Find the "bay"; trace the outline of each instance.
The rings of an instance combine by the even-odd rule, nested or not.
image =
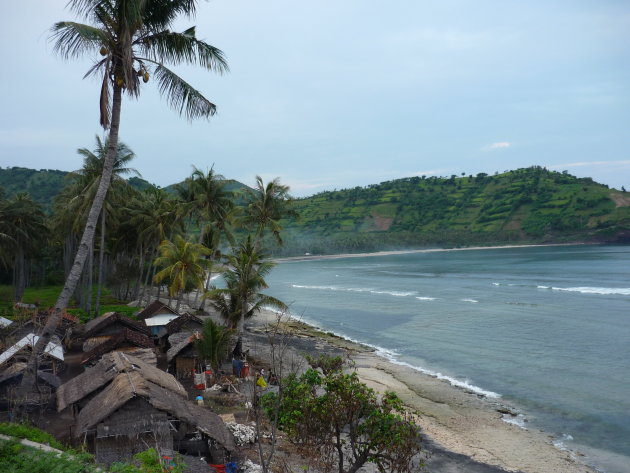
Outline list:
[[[589,461],[608,473],[630,473],[630,246],[575,245],[561,246],[481,249],[282,262],[268,276],[268,293],[290,304],[292,314],[323,329],[373,346],[390,359],[442,377],[452,383],[491,397],[501,397],[518,407],[524,414],[515,421],[525,428],[543,429],[553,435],[558,447],[584,452]]]

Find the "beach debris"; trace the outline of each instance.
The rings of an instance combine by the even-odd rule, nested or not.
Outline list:
[[[235,441],[238,446],[242,446],[255,443],[257,438],[255,429],[252,427],[247,425],[230,422],[226,424],[228,428],[232,433]]]
[[[252,462],[251,460],[247,459],[241,466],[241,471],[244,473],[262,473],[262,466]]]

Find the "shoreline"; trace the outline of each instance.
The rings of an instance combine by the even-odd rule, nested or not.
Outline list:
[[[425,373],[403,363],[397,363],[377,353],[375,348],[322,330],[295,317],[290,317],[282,320],[283,326],[290,335],[288,344],[293,351],[293,355],[307,353],[314,354],[330,351],[347,353],[354,364],[361,381],[378,392],[395,391],[409,408],[419,413],[417,418],[424,434],[429,440],[429,448],[435,457],[428,458],[427,467],[433,473],[464,471],[493,472],[508,471],[526,473],[596,473],[596,470],[579,461],[580,454],[561,449],[555,445],[553,436],[540,430],[524,428],[505,421],[505,417],[516,419],[517,410],[503,399],[490,397],[452,384],[447,380]],[[278,313],[264,310],[248,323],[250,334],[264,332],[265,328],[278,322]],[[302,342],[311,341],[309,346]]]
[[[347,253],[324,255],[306,255],[278,258],[272,260],[277,263],[319,260],[325,260],[351,258],[385,256],[411,254],[423,253],[446,252],[482,250],[493,250],[523,248],[586,245],[595,243],[575,242],[573,243],[560,243],[538,244],[505,245],[493,246],[480,246],[456,248],[435,248],[417,249],[395,250],[361,253]]]

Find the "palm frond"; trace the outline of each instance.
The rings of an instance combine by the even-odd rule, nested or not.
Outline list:
[[[195,17],[197,0],[154,0],[150,9],[145,10],[144,15],[144,23],[150,30],[155,31],[163,30],[172,24],[175,19],[181,15],[191,18]]]
[[[195,37],[195,27],[192,27],[180,33],[164,31],[144,37],[140,41],[139,45],[148,57],[157,62],[163,62],[175,65],[183,63],[198,65],[221,74],[230,71],[223,52],[219,49],[203,41],[199,40]]]
[[[75,58],[88,51],[94,51],[107,42],[107,36],[104,31],[92,26],[74,22],[59,22],[54,24],[51,30],[51,37],[54,42],[53,49],[65,59],[71,58]]]
[[[155,70],[155,79],[157,80],[160,93],[164,96],[171,107],[177,111],[180,115],[183,114],[190,121],[196,118],[213,116],[216,112],[216,106],[208,100],[199,92],[177,75],[167,68],[160,64]]]

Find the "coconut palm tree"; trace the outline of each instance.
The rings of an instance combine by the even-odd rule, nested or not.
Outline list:
[[[146,261],[152,262],[156,257],[160,243],[170,237],[174,232],[183,230],[181,215],[178,211],[178,204],[176,200],[170,197],[168,193],[162,189],[151,187],[131,200],[124,210],[128,221],[135,229],[138,237],[137,245],[139,250],[139,267],[144,270]],[[146,269],[142,291],[139,295],[139,305],[142,305],[145,293],[153,279],[155,265],[149,264]],[[149,290],[147,304],[151,295]],[[139,290],[140,280],[137,285]],[[142,277],[142,270],[140,276]]]
[[[200,219],[203,223],[200,236],[200,241],[203,241],[204,235],[210,231],[212,227],[216,228],[231,241],[232,237],[229,227],[233,211],[235,207],[234,198],[234,193],[226,189],[226,182],[224,176],[215,172],[213,167],[205,173],[199,169],[193,166],[193,171],[190,182],[193,205],[197,209]]]
[[[40,205],[33,201],[30,195],[26,193],[19,193],[4,202],[0,210],[2,225],[3,241],[8,244],[6,255],[12,254],[14,301],[21,301],[23,293],[28,283],[27,263],[29,259],[28,254],[36,251],[39,243],[46,240],[48,235],[48,230],[44,222],[45,220],[44,213]]]
[[[220,325],[209,319],[205,321],[202,329],[201,338],[196,341],[195,347],[201,359],[205,359],[213,369],[214,374],[219,373],[219,368],[222,361],[226,356],[230,340],[232,329]]]
[[[203,245],[190,242],[177,235],[173,242],[166,240],[161,243],[159,249],[160,256],[153,263],[158,267],[164,268],[155,275],[155,282],[168,281],[168,288],[170,297],[177,297],[176,311],[179,310],[182,294],[195,289],[199,290],[203,288],[207,263],[204,257],[210,254],[210,250]]]
[[[245,211],[244,224],[254,228],[258,240],[263,238],[265,230],[269,230],[278,243],[282,244],[280,233],[282,229],[279,222],[283,217],[297,217],[297,213],[290,208],[291,199],[289,195],[289,187],[281,184],[278,177],[265,184],[260,176],[256,176],[256,189],[248,191],[248,203]]]
[[[234,245],[234,240],[231,230],[231,225],[236,207],[234,201],[234,193],[226,189],[226,180],[223,176],[215,172],[213,166],[206,173],[193,166],[193,173],[187,181],[189,190],[188,195],[194,212],[200,225],[200,235],[199,242],[212,249],[211,260],[218,261],[221,257],[221,247],[224,239]],[[209,288],[211,274],[207,274],[205,290]],[[203,310],[205,299],[199,308]]]
[[[146,84],[152,75],[158,85],[158,90],[172,107],[190,120],[215,115],[216,106],[165,65],[192,64],[221,73],[228,69],[223,53],[209,44],[196,38],[194,26],[178,34],[169,29],[179,16],[194,17],[196,10],[196,0],[148,0],[140,1],[118,0],[70,0],[69,6],[78,14],[92,23],[86,24],[70,21],[57,22],[51,29],[55,49],[63,58],[75,58],[85,54],[100,54],[101,58],[86,72],[86,76],[98,75],[101,85],[99,102],[101,126],[109,130],[108,149],[99,186],[92,205],[72,268],[62,291],[34,349],[22,381],[22,393],[31,391],[35,383],[38,357],[56,328],[78,282],[90,249],[99,215],[108,190],[117,151],[122,99],[123,93],[135,98],[140,94],[140,79]]]
[[[245,319],[255,314],[265,306],[269,306],[282,310],[287,310],[287,306],[279,300],[260,292],[268,286],[264,278],[276,264],[267,259],[266,255],[261,252],[248,235],[246,240],[240,243],[227,258],[227,269],[223,274],[227,288],[213,290],[207,295],[215,301],[215,306],[232,325],[236,319],[236,329],[238,337],[235,353],[240,354],[242,347],[242,340]],[[226,305],[222,307],[217,301],[223,296]]]
[[[98,188],[103,169],[108,146],[107,139],[103,140],[96,135],[96,145],[94,151],[83,147],[76,152],[84,158],[83,168],[71,174],[73,181],[64,191],[67,200],[65,204],[66,208],[74,217],[74,228],[80,227],[86,218]],[[136,170],[128,167],[129,162],[136,157],[133,151],[126,145],[119,141],[118,148],[113,167],[110,186],[101,210],[100,221],[99,269],[97,283],[97,294],[95,308],[95,316],[99,312],[101,289],[102,285],[105,247],[106,225],[106,220],[116,216],[123,202],[127,200],[133,190],[123,176],[133,174],[140,177],[140,173]],[[91,297],[91,283],[88,283],[88,292]],[[86,310],[90,312],[89,296]],[[90,266],[90,280],[92,272]]]

